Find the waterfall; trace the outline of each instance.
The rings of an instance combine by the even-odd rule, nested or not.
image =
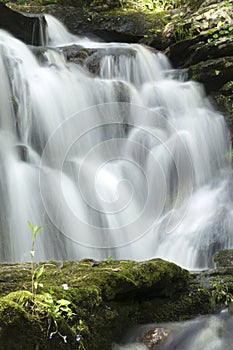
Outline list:
[[[1,171],[0,182],[1,204],[0,213],[1,261],[26,261],[30,259],[30,234],[27,221],[43,226],[36,243],[36,260],[58,259],[63,260],[89,257],[102,260],[110,255],[114,258],[139,260],[160,257],[177,263],[190,269],[211,267],[213,253],[219,249],[233,246],[231,229],[232,225],[230,139],[228,130],[223,117],[214,109],[200,84],[185,80],[183,72],[173,69],[164,54],[136,44],[102,43],[71,35],[60,22],[51,16],[46,15],[47,33],[44,46],[38,49],[28,47],[4,31],[0,29],[0,69],[2,78],[0,82],[0,163]],[[71,49],[84,51],[86,57],[81,64],[67,59],[66,51]]]

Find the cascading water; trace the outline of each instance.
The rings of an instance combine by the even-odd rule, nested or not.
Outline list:
[[[135,340],[142,340],[149,330],[164,330],[166,336],[162,339],[158,337],[158,343],[151,349],[168,350],[224,350],[232,350],[232,336],[233,318],[224,311],[218,315],[205,316],[199,317],[193,320],[182,322],[163,324],[146,325],[137,327],[133,330],[130,331],[125,340],[124,345],[113,344],[112,350],[145,350],[149,348],[141,342],[135,342]]]
[[[230,199],[230,143],[228,131],[222,116],[214,110],[199,84],[184,81],[182,73],[173,70],[165,56],[139,45],[98,43],[72,36],[54,17],[46,16],[48,27],[48,42],[39,55],[4,31],[0,30],[0,69],[1,73],[0,106],[1,125],[0,138],[1,175],[0,180],[1,201],[0,218],[1,245],[0,256],[1,261],[21,261],[29,259],[30,243],[27,221],[43,226],[44,230],[38,237],[36,256],[38,260],[57,259],[78,259],[84,257],[102,259],[110,255],[116,258],[143,259],[161,257],[189,268],[202,268],[211,264],[212,253],[220,248],[232,247],[232,205]],[[65,60],[64,47],[81,46],[91,53],[82,66]],[[90,62],[93,57],[95,67],[90,69]]]

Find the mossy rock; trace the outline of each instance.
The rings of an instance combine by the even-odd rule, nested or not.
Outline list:
[[[210,60],[204,61],[190,67],[189,66],[188,74],[190,79],[196,80],[204,84],[206,89],[207,93],[219,91],[224,85],[233,79],[233,56],[228,56],[230,57],[226,57]]]
[[[43,343],[44,336],[40,324],[32,314],[28,313],[24,305],[17,301],[22,300],[27,301],[31,303],[31,293],[24,292],[20,291],[21,292],[11,293],[4,297],[0,298],[0,348],[8,350],[36,349],[37,344]]]
[[[51,262],[45,265],[45,271],[42,277],[43,289],[37,291],[36,299],[37,305],[41,305],[44,297],[39,293],[53,290],[53,297],[57,299],[65,299],[71,302],[70,306],[75,315],[71,320],[64,320],[59,325],[62,334],[69,336],[67,345],[57,334],[50,341],[48,334],[54,330],[51,318],[43,306],[36,308],[36,313],[32,312],[34,301],[30,292],[20,290],[25,289],[30,290],[31,284],[31,277],[30,264],[0,264],[0,317],[1,321],[0,344],[4,344],[3,348],[14,350],[19,349],[30,350],[34,348],[40,350],[55,349],[76,349],[78,344],[75,340],[75,334],[80,334],[83,346],[88,350],[109,350],[111,343],[117,340],[128,327],[144,322],[167,321],[186,319],[194,315],[205,313],[209,310],[210,299],[204,287],[199,290],[190,289],[192,278],[189,272],[172,263],[159,259],[155,259],[143,262],[137,262],[124,260],[118,261],[109,260],[100,262],[89,259],[85,259],[77,262]],[[64,283],[68,285],[68,289],[62,288]],[[25,333],[21,328],[21,324],[26,329]],[[80,329],[80,320],[82,320],[82,326]],[[20,292],[11,292],[17,290]]]
[[[233,250],[222,250],[218,252],[214,255],[213,261],[215,262],[215,263],[217,267],[228,267],[233,266]]]
[[[232,136],[233,134],[233,80],[229,80],[228,82],[223,85],[217,93],[213,94],[212,95],[212,96],[218,107],[225,115],[225,118],[229,127],[231,131]]]

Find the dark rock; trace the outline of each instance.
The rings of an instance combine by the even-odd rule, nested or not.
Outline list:
[[[215,102],[215,106],[219,111],[223,113],[229,129],[230,131],[231,137],[233,142],[233,81],[230,80],[225,84],[217,91],[215,93],[211,93],[212,100]]]
[[[166,338],[169,334],[169,332],[166,328],[162,328],[160,327],[158,328],[154,328],[149,330],[144,333],[141,339],[139,339],[139,343],[140,342],[147,346],[148,349],[155,349],[155,347],[158,348],[158,347]]]
[[[166,52],[168,56],[172,62],[176,67],[188,67],[204,61],[221,58],[227,56],[233,55],[233,37],[219,37],[217,40],[209,41],[212,38],[208,35],[200,34],[200,35],[180,41],[174,44],[170,45]]]
[[[40,34],[45,32],[46,23],[44,17],[40,15],[29,15],[27,16],[12,10],[0,2],[0,28],[7,31],[17,38],[21,40],[27,44],[36,45],[41,45],[43,41],[43,35]]]
[[[95,8],[85,8],[70,6],[53,5],[41,6],[23,6],[11,5],[23,12],[46,13],[50,14],[62,21],[71,32],[78,35],[82,35],[90,37],[97,37],[102,40],[109,42],[126,42],[135,43],[141,40],[148,44],[152,42],[155,44],[157,49],[164,48],[166,40],[161,36],[162,28],[167,21],[163,13],[152,13],[140,11],[126,11],[119,9],[114,9],[113,11],[101,12],[93,12]]]
[[[229,303],[228,307],[228,311],[229,315],[233,316],[233,302],[232,302],[230,303]]]
[[[189,78],[203,83],[206,89],[207,93],[214,92],[218,91],[221,88],[228,82],[233,79],[233,55],[228,57],[224,57],[212,60],[203,61],[193,66],[189,67]]]

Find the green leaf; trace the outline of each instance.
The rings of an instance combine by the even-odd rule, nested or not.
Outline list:
[[[37,280],[40,278],[44,271],[44,265],[43,265],[36,271],[36,275],[35,276]]]
[[[33,229],[33,240],[34,242],[38,233],[42,227],[43,226],[35,226]]]
[[[32,223],[29,221],[28,220],[28,224],[32,231],[33,231],[33,227],[34,228]]]
[[[43,226],[35,226],[29,221],[28,220],[28,224],[32,232],[32,238],[33,242],[34,242],[38,233],[42,227]]]
[[[30,254],[32,258],[34,258],[35,252],[33,249],[31,252],[30,250]]]
[[[56,302],[61,306],[64,306],[69,305],[72,303],[70,301],[63,299],[61,299]]]

